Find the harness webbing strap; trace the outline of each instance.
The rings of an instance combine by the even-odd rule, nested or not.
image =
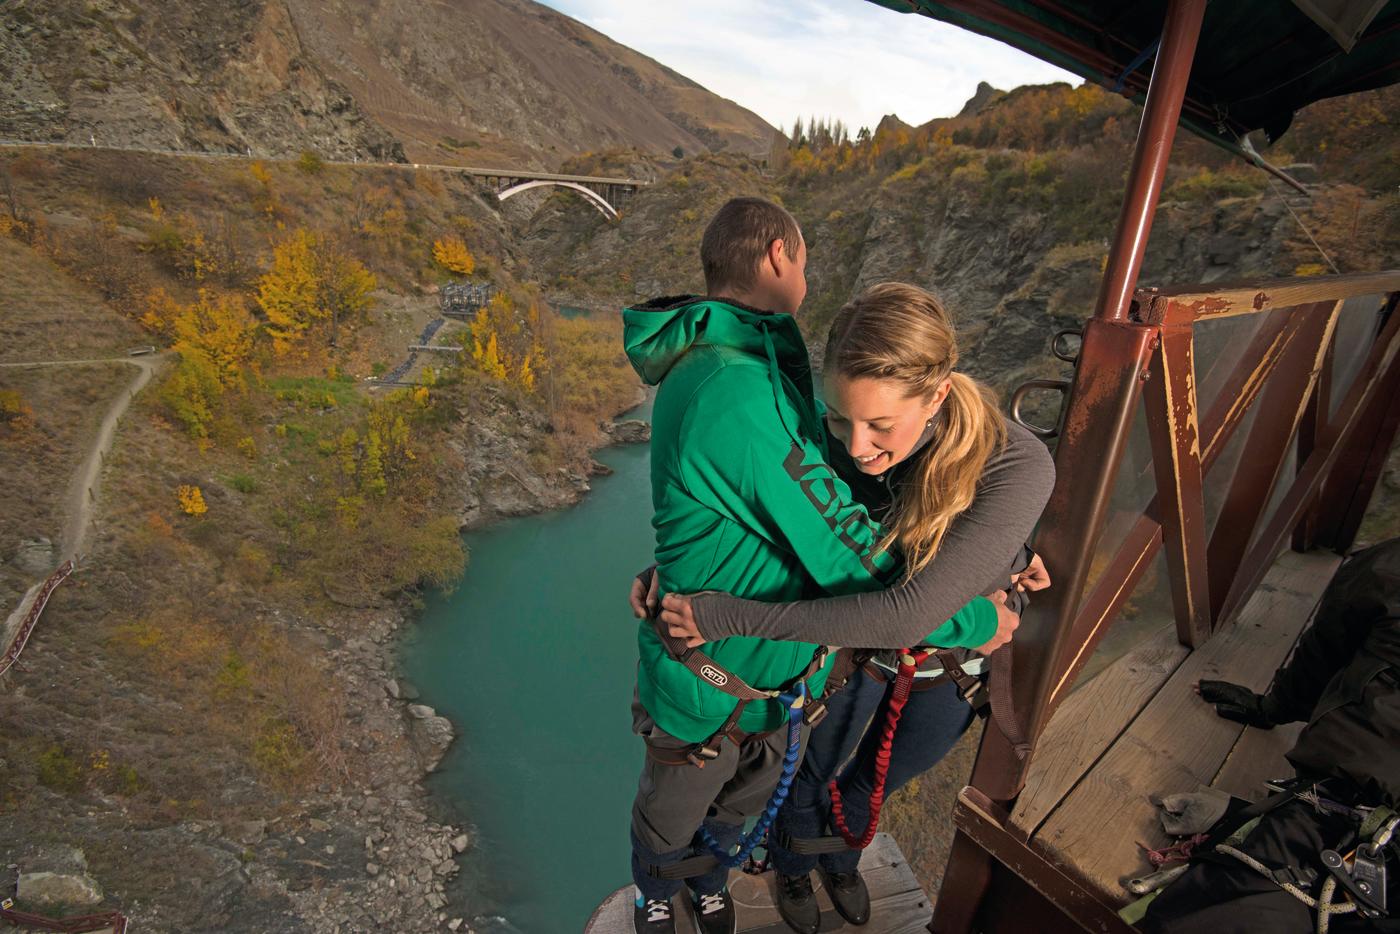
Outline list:
[[[1012,649],[1010,645],[1005,645],[989,654],[990,669],[989,688],[991,717],[1007,741],[1011,744],[1018,759],[1025,760],[1030,753],[1031,746],[1016,715],[1013,696],[1014,688],[1012,669]]]
[[[749,685],[741,678],[726,669],[697,648],[688,647],[683,640],[671,636],[659,618],[650,619],[652,627],[671,657],[682,664],[697,677],[721,691],[737,698],[742,701],[776,699],[780,692],[775,690],[760,690]],[[826,659],[822,647],[822,662]]]
[[[848,847],[858,849],[867,847],[876,834],[883,803],[887,776],[891,760],[893,740],[902,711],[909,698],[917,668],[931,653],[927,649],[905,651],[901,657],[892,693],[887,705],[887,714],[875,760],[873,785],[869,801],[869,818],[863,834],[858,838],[850,831],[845,820],[843,801],[836,780],[832,779],[828,785],[831,800],[832,823]]]

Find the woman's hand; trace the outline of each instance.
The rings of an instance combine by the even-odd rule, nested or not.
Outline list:
[[[643,575],[639,575],[633,579],[629,596],[629,602],[634,615],[639,619],[645,619],[655,616],[657,608],[658,586],[658,576],[653,568],[648,576],[649,586],[643,583]]]
[[[662,599],[661,606],[660,620],[672,637],[684,640],[686,646],[692,648],[701,645],[706,641],[699,632],[693,613],[691,596],[669,593]]]
[[[1011,585],[1018,591],[1038,591],[1046,589],[1051,586],[1051,581],[1042,559],[1039,554],[1033,553],[1028,566],[1022,571],[1011,576]]]
[[[973,649],[979,654],[986,656],[1011,641],[1020,623],[1020,617],[1006,605],[1007,595],[1005,591],[996,591],[986,596],[997,608],[997,628],[995,634],[984,644]]]

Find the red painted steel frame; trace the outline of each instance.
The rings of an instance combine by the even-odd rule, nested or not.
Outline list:
[[[1066,402],[1065,434],[1057,452],[1058,481],[1042,522],[1037,547],[1056,558],[1059,585],[1050,589],[1048,599],[1038,601],[1010,650],[1014,651],[1014,669],[1024,674],[1011,687],[1028,736],[1036,738],[1043,729],[1054,673],[1074,650],[1076,612],[1130,430],[1146,366],[1159,328],[1130,321],[1129,308],[1180,115],[1205,8],[1205,0],[1171,0],[1148,90],[1125,197],[1094,316],[1086,325],[1075,378]],[[953,896],[938,899],[930,931],[969,931],[991,876],[991,854],[959,830],[943,891]],[[1001,731],[989,728],[984,734],[971,783],[990,800],[1011,801],[1023,786],[1025,766]]]

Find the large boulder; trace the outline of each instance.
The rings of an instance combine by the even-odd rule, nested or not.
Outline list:
[[[99,904],[103,896],[98,883],[84,873],[33,872],[20,872],[16,896],[21,905],[61,905],[70,906]]]

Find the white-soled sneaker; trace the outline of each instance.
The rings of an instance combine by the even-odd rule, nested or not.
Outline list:
[[[727,887],[715,893],[694,894],[691,902],[699,931],[703,934],[735,934],[737,926],[736,913],[732,898]]]
[[[656,899],[644,900],[639,897],[634,904],[634,930],[639,934],[675,934],[675,923],[671,899]]]

